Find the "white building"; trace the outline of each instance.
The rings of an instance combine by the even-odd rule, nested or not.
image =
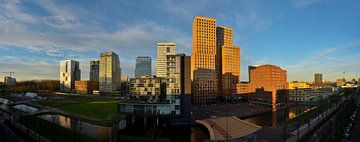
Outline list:
[[[4,83],[9,86],[15,85],[16,83],[16,78],[8,76],[4,77]]]
[[[162,43],[158,43],[157,46],[158,49],[157,54],[158,59],[157,60],[157,77],[167,77],[167,73],[166,75],[167,70],[167,66],[166,55],[171,54],[175,54],[175,47],[176,49],[175,43],[171,42],[166,42]]]
[[[99,75],[99,89],[100,93],[107,94],[118,94],[117,92],[121,90],[121,71],[119,58],[117,54],[113,52],[106,52],[100,54],[100,58]]]
[[[79,67],[79,63],[78,61],[70,60],[63,60],[65,61],[60,61],[60,91],[63,92],[70,92],[75,89],[75,81],[77,80],[81,80],[81,71]]]

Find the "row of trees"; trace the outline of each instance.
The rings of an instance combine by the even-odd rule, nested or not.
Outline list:
[[[18,93],[33,92],[39,92],[39,90],[57,91],[59,90],[59,86],[60,84],[58,80],[42,80],[40,81],[33,80],[29,81],[26,81],[18,82],[13,86],[6,86],[6,92],[14,92]]]

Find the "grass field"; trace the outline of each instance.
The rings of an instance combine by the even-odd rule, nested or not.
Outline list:
[[[52,100],[48,100],[40,104],[44,105],[57,108],[58,108],[67,112],[68,112],[83,116],[97,119],[104,123],[112,121],[115,118],[120,115],[117,112],[117,104],[119,100],[114,98],[94,97],[85,97],[79,96],[77,97],[70,97],[62,99]]]
[[[75,113],[77,114],[95,118],[109,120],[116,114],[117,114],[117,105],[118,101],[114,100],[93,100],[95,101],[91,101],[77,104],[74,104],[64,105],[57,107],[65,111]]]

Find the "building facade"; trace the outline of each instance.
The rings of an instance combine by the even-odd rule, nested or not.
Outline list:
[[[147,56],[139,56],[136,58],[135,73],[135,77],[147,76],[151,75],[151,58]]]
[[[121,71],[119,58],[117,54],[113,52],[106,52],[100,54],[100,58],[99,75],[99,89],[100,93],[105,94],[113,94],[119,91],[121,87]]]
[[[323,75],[319,73],[315,73],[314,78],[314,86],[321,87],[323,84]]]
[[[4,84],[8,86],[12,86],[16,84],[16,78],[8,76],[5,76],[4,79]]]
[[[89,78],[90,76],[90,81],[99,81],[99,65],[100,61],[98,60],[93,60],[95,61],[90,61],[90,74]]]
[[[167,63],[166,59],[166,55],[171,54],[175,54],[175,50],[176,46],[175,43],[171,42],[165,42],[161,43],[158,43],[157,46],[157,64],[157,77],[165,77],[167,76],[166,71],[167,71],[167,67],[166,63]]]
[[[282,104],[277,103],[279,102],[284,102],[280,100],[276,100],[279,98],[278,94],[287,94],[282,92],[284,92],[285,91],[279,92],[279,90],[284,90],[288,89],[287,76],[287,71],[280,68],[280,67],[273,65],[261,65],[259,66],[249,66],[249,83],[245,84],[241,83],[237,85],[238,87],[238,93],[243,94],[248,93],[252,93],[256,91],[256,89],[262,89],[266,92],[272,92],[271,98],[272,102],[272,107],[273,111],[275,111],[277,106]],[[287,95],[283,95],[281,96],[285,96]]]
[[[344,84],[345,86],[346,80],[347,79],[343,78],[341,79],[337,79],[336,82],[336,86],[338,87],[342,87]]]
[[[174,95],[191,94],[191,89],[190,68],[190,56],[186,56],[185,54],[170,54],[166,56],[167,64],[167,75],[166,80],[167,78],[167,84],[166,91],[167,95]]]
[[[310,85],[305,82],[292,82],[290,83],[289,84],[289,89],[296,89],[297,88],[301,89],[310,88]]]
[[[240,80],[240,47],[238,46],[230,46],[224,45],[222,48],[222,75],[221,77],[222,81],[221,85],[222,93],[223,96],[236,96],[237,92],[236,91],[236,84],[238,84]]]
[[[131,85],[130,92],[131,95],[142,96],[160,96],[164,91],[165,93],[164,89],[166,89],[166,78],[164,78],[153,76],[143,76],[139,78],[131,78],[130,81]]]
[[[218,73],[217,69],[219,69],[217,60],[218,58],[217,54],[216,39],[216,21],[214,18],[210,18],[206,17],[196,16],[194,19],[192,27],[192,44],[191,67],[192,91],[192,103],[195,105],[207,105],[216,103],[216,99],[218,92]]]
[[[290,89],[289,92],[289,101],[296,102],[308,102],[312,100],[314,98],[313,93],[314,91],[312,89],[306,88],[297,88],[293,89]]]
[[[95,90],[98,90],[99,88],[99,82],[97,81],[88,81],[82,80],[80,81],[75,81],[75,87],[76,93],[83,94],[93,94],[94,89]]]
[[[77,80],[81,80],[81,71],[79,67],[79,63],[78,61],[70,60],[63,60],[65,61],[60,61],[60,91],[63,92],[72,92],[75,88],[75,81]]]

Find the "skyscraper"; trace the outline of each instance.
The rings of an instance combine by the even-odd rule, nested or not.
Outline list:
[[[191,78],[193,82],[192,87],[192,100],[194,105],[201,105],[212,104],[216,103],[216,99],[218,91],[218,73],[217,69],[219,69],[218,62],[217,50],[216,43],[216,21],[214,18],[210,18],[206,17],[196,16],[194,19],[192,27],[192,36],[193,42],[192,40],[192,45],[191,66]]]
[[[240,79],[240,47],[238,46],[228,45],[224,45],[222,48],[222,75],[221,77],[222,81],[221,85],[222,91],[222,95],[225,96],[235,96],[236,94],[236,84],[238,84]]]
[[[166,55],[169,54],[175,54],[175,50],[176,46],[175,43],[171,42],[166,42],[162,43],[158,43],[157,46],[158,49],[157,54],[158,59],[157,60],[157,77],[164,77],[168,76],[166,74],[167,69],[166,68]]]
[[[63,92],[70,92],[74,90],[75,88],[75,81],[81,79],[81,71],[79,67],[79,63],[78,61],[70,60],[63,60],[65,61],[60,61],[60,91]]]
[[[90,61],[90,81],[99,81],[99,60],[93,60],[95,61]]]
[[[319,73],[315,73],[314,78],[314,85],[317,86],[321,86],[323,83],[323,78],[322,74]]]
[[[106,52],[100,54],[100,58],[99,75],[99,89],[100,93],[105,94],[114,94],[115,92],[120,90],[121,86],[121,71],[119,58],[117,54],[113,52]]]
[[[235,96],[236,94],[236,85],[239,81],[240,73],[240,47],[238,46],[233,46],[233,38],[232,29],[228,27],[222,26],[217,26],[216,30],[217,52],[217,64],[218,70],[217,68],[219,79],[219,90],[223,96]]]
[[[151,75],[151,58],[147,56],[139,56],[136,58],[135,73],[135,77],[137,78],[142,76]]]

